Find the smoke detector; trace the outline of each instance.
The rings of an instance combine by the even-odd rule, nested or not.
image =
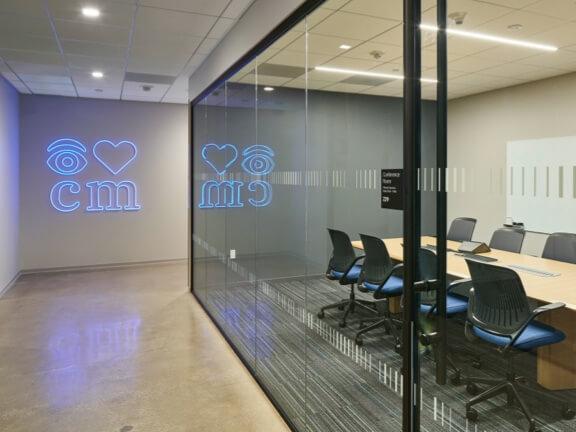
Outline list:
[[[154,86],[150,85],[144,84],[146,85],[142,85],[141,87],[144,92],[150,92]]]
[[[452,20],[455,25],[462,25],[464,22],[467,12],[454,12],[450,14],[449,13],[448,18]]]
[[[379,50],[374,50],[369,53],[369,54],[371,57],[377,60],[384,56],[384,52]]]

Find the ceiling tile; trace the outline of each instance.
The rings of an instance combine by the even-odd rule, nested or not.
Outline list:
[[[481,0],[486,3],[513,8],[518,9],[520,9],[528,6],[537,2],[537,0]]]
[[[129,101],[146,102],[157,102],[155,103],[161,102],[162,98],[162,96],[156,95],[144,95],[146,96],[138,95],[132,95],[123,93],[121,97],[121,100]]]
[[[306,50],[306,41],[303,35],[286,47],[287,50],[304,53],[307,52],[311,53],[335,56],[342,54],[344,51],[339,47],[344,44],[352,46],[359,46],[364,41],[341,37],[337,37],[313,34],[309,34],[308,39],[308,50]]]
[[[43,75],[35,74],[30,74],[20,73],[19,78],[23,81],[28,83],[32,82],[39,85],[44,84],[53,84],[72,85],[72,81],[69,76],[60,75],[56,75],[42,74]]]
[[[482,71],[482,70],[501,65],[503,63],[501,61],[486,58],[482,58],[474,55],[470,55],[450,62],[448,67],[456,71],[467,72],[469,73]]]
[[[116,26],[127,28],[131,27],[135,9],[135,5],[125,2],[102,0],[92,0],[88,3],[92,6],[96,7],[102,12],[98,19],[91,19],[83,16],[81,10],[87,4],[85,0],[46,0],[51,14],[52,18],[61,20],[76,21],[80,23]]]
[[[342,57],[338,57],[324,64],[327,66],[337,68],[351,69],[356,70],[369,70],[374,68],[382,64],[382,62],[371,60],[365,60],[353,59]]]
[[[213,39],[207,38],[202,41],[196,52],[199,54],[207,55],[208,54],[219,44],[220,40],[221,39]]]
[[[148,56],[131,57],[127,69],[128,72],[137,72],[149,74],[155,74],[171,76],[178,76],[184,68],[188,60],[188,56],[181,56],[178,58],[174,56],[167,56],[159,55],[152,58]]]
[[[458,25],[452,19],[448,18],[448,26],[452,28],[457,28],[463,30],[471,30],[483,24],[506,15],[516,10],[512,8],[499,6],[481,1],[471,0],[450,0],[447,2],[448,16],[453,13],[462,12],[466,13],[463,23]],[[432,24],[437,22],[436,16],[437,12],[436,6],[423,13],[422,22]]]
[[[7,61],[13,61],[25,63],[52,65],[64,65],[65,62],[62,56],[58,53],[46,53],[30,51],[2,50],[0,50],[0,57]]]
[[[76,55],[82,55],[98,57],[119,58],[125,58],[127,49],[125,46],[122,46],[110,44],[102,44],[85,41],[80,41],[62,40],[61,44],[65,54]]]
[[[129,44],[130,28],[111,26],[107,26],[90,23],[76,22],[60,20],[55,20],[55,25],[58,36],[61,40],[70,40],[87,41],[99,43],[110,44],[125,46]]]
[[[124,79],[124,70],[118,70],[114,71],[104,70],[104,77],[100,79],[96,79],[91,76],[91,72],[87,70],[75,69],[71,69],[72,79],[75,84],[84,87],[108,87],[120,85]]]
[[[0,13],[6,13],[24,15],[34,17],[45,17],[44,8],[44,0],[2,0],[0,3]]]
[[[519,60],[516,63],[549,68],[553,68],[568,71],[576,71],[576,53],[567,51],[558,51],[560,52],[552,53],[539,54]]]
[[[10,34],[15,35],[25,35],[42,37],[46,37],[48,38],[53,37],[53,32],[48,18],[44,16],[37,18],[23,15],[5,14],[0,14],[0,37]]]
[[[73,69],[80,69],[92,71],[95,70],[101,70],[105,72],[112,70],[123,70],[125,65],[124,59],[115,58],[95,57],[79,55],[67,55],[66,58],[69,66]]]
[[[79,98],[80,97],[94,98],[101,99],[120,99],[121,93],[121,85],[111,87],[95,86],[78,86],[78,83],[76,87],[77,89]]]
[[[54,38],[46,38],[26,35],[6,34],[0,34],[0,49],[31,51],[46,53],[58,53],[60,52],[57,44]]]
[[[528,40],[539,43],[551,44],[560,48],[576,44],[576,23],[565,23],[553,29],[531,36]]]
[[[285,50],[279,53],[266,61],[267,63],[288,65],[291,66],[304,66],[307,64],[308,67],[312,67],[320,65],[330,60],[333,56],[327,55],[318,54],[310,53],[307,57],[304,53]]]
[[[30,89],[33,93],[44,94],[52,94],[65,95],[76,96],[76,92],[72,84],[60,83],[54,83],[36,82],[26,81],[26,84]]]
[[[68,76],[69,74],[68,70],[66,66],[52,65],[38,64],[17,62],[13,61],[8,61],[9,66],[12,68],[15,73],[20,74],[47,75],[51,75]]]
[[[322,4],[322,8],[332,9],[334,10],[339,9],[348,3],[351,0],[329,0]]]
[[[232,1],[223,13],[222,16],[229,18],[238,19],[244,12],[253,2],[253,0],[232,0]]]
[[[222,13],[230,0],[196,0],[192,1],[188,0],[140,0],[140,5],[145,6],[151,6],[164,9],[171,9],[171,10],[218,16]]]
[[[328,9],[322,8],[318,8],[309,15],[300,23],[293,28],[293,30],[302,31],[303,33],[306,29],[311,30],[317,25],[323,21],[329,16],[333,14],[335,11]]]
[[[330,91],[338,92],[355,93],[360,93],[371,88],[373,86],[360,85],[352,84],[339,83],[328,86],[323,90]]]
[[[576,3],[572,0],[541,0],[526,7],[525,10],[566,20],[571,20],[576,19]]]
[[[518,64],[514,63],[509,63],[486,69],[483,72],[489,75],[504,77],[508,77],[513,78],[525,74],[538,71],[540,68],[534,66]]]
[[[312,29],[312,33],[325,35],[363,40],[368,40],[398,25],[397,21],[388,20],[362,15],[338,11]]]
[[[476,30],[480,32],[492,34],[499,36],[520,39],[560,26],[563,22],[562,20],[525,11],[515,11],[511,13],[479,26]],[[523,27],[519,29],[511,31],[508,26],[520,23]]]
[[[220,39],[224,37],[236,22],[235,20],[227,18],[219,18],[208,34],[208,38],[216,38]]]
[[[342,11],[357,13],[380,18],[384,18],[402,22],[403,16],[403,1],[399,0],[389,0],[385,1],[379,0],[353,0],[342,7]],[[422,10],[426,10],[435,4],[435,0],[422,0]]]
[[[28,87],[23,83],[19,80],[9,80],[10,84],[20,93],[25,94],[29,94],[31,93]]]
[[[383,34],[379,35],[371,40],[372,42],[376,42],[385,44],[390,45],[395,45],[401,47],[403,46],[403,25],[399,24],[398,25],[387,31]]]
[[[143,31],[154,33],[161,33],[168,32],[203,37],[207,34],[215,23],[217,19],[216,17],[158,9],[147,7],[140,7],[136,17],[136,29]]]

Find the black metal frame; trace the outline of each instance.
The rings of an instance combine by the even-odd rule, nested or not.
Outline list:
[[[404,136],[404,205],[403,220],[404,242],[404,271],[403,275],[404,285],[404,311],[402,344],[403,368],[403,432],[415,432],[420,430],[420,384],[418,338],[418,295],[415,290],[415,285],[419,281],[418,268],[418,256],[421,240],[421,200],[418,185],[418,177],[421,160],[421,34],[420,30],[421,10],[421,0],[404,0]]]

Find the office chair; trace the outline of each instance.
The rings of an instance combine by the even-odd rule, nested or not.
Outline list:
[[[447,281],[446,296],[446,318],[452,318],[464,314],[468,308],[468,298],[451,291],[455,288],[465,289],[472,286],[470,279],[461,279],[451,282]],[[425,248],[421,248],[419,255],[419,279],[422,281],[437,281],[437,254],[432,250]],[[436,289],[431,291],[422,293],[421,298],[420,312],[428,319],[435,320],[439,318],[438,314]],[[437,354],[436,346],[441,337],[445,337],[435,332],[427,332],[420,326],[421,335],[420,338],[421,343],[426,346],[432,346],[436,360]],[[461,372],[454,361],[452,356],[449,352],[446,358],[448,366],[455,372],[451,380],[453,384],[459,384],[461,379]],[[471,354],[466,350],[461,349],[459,350],[453,349],[454,352],[459,351],[466,354]],[[479,361],[476,360],[475,365],[479,368]]]
[[[520,253],[524,239],[525,235],[525,231],[523,229],[513,228],[502,228],[495,230],[490,241],[489,248],[507,251],[516,253]]]
[[[376,314],[376,309],[372,306],[372,302],[356,299],[355,290],[355,286],[358,282],[358,278],[362,269],[362,265],[358,264],[365,256],[356,256],[355,252],[349,237],[345,232],[332,229],[328,229],[331,241],[333,246],[333,250],[326,273],[326,277],[330,280],[338,280],[341,285],[350,286],[350,298],[322,307],[317,316],[321,319],[325,318],[325,311],[331,309],[337,308],[340,310],[344,310],[344,314],[339,324],[341,328],[346,326],[346,320],[349,314],[354,312],[357,306]]]
[[[477,220],[473,218],[461,217],[453,220],[450,226],[447,236],[447,240],[462,242],[465,241],[471,241]]]
[[[403,264],[394,265],[390,257],[385,244],[381,239],[369,235],[359,234],[364,248],[365,258],[359,278],[359,290],[372,293],[375,300],[386,300],[383,316],[374,323],[366,327],[361,328],[356,334],[355,341],[358,346],[362,345],[362,335],[381,327],[385,327],[387,331],[392,333],[395,338],[397,348],[400,342],[400,337],[397,330],[398,321],[392,319],[389,307],[389,299],[393,297],[398,297],[402,295],[403,289],[403,282],[402,278],[396,275],[402,271]]]
[[[472,341],[481,340],[494,347],[499,354],[507,361],[508,369],[505,379],[467,377],[467,391],[475,396],[466,403],[466,415],[469,420],[476,421],[479,413],[472,406],[501,394],[506,394],[508,405],[518,402],[520,409],[529,422],[529,432],[536,432],[536,423],[527,405],[521,396],[522,392],[533,390],[518,383],[523,379],[515,374],[512,360],[516,354],[560,342],[565,339],[564,333],[554,328],[535,320],[541,314],[565,307],[563,303],[548,304],[532,310],[523,286],[518,274],[511,269],[470,260],[466,260],[471,276],[473,286],[470,290],[468,312],[465,329],[465,336]],[[564,402],[562,412],[564,418],[569,419],[574,417],[574,410],[566,407]],[[492,386],[479,394],[477,383]]]
[[[569,263],[576,264],[576,234],[568,233],[552,233],[547,240],[541,257],[550,259]]]

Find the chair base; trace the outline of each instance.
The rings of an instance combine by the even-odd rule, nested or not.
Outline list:
[[[384,313],[383,317],[379,317],[374,323],[368,326],[364,327],[364,320],[361,324],[361,329],[356,333],[355,338],[355,344],[362,347],[363,343],[362,336],[367,333],[373,330],[384,327],[387,334],[393,335],[395,342],[395,351],[399,353],[401,349],[401,338],[399,333],[398,328],[401,328],[402,322],[393,318],[389,311]]]
[[[501,394],[507,394],[507,405],[512,407],[516,404],[528,421],[529,426],[527,431],[532,432],[538,431],[537,423],[521,394],[526,392],[535,393],[542,397],[544,392],[519,383],[525,379],[510,372],[505,379],[499,379],[472,377],[466,378],[467,385],[466,389],[468,393],[475,396],[466,403],[466,417],[472,421],[476,421],[479,417],[478,413],[472,406],[488,400]],[[556,396],[546,394],[545,396],[557,402],[561,408],[561,415],[566,421],[574,418],[576,412],[568,406],[566,402],[560,398]],[[484,384],[491,386],[481,393],[477,384]]]
[[[378,313],[374,302],[356,299],[354,289],[354,285],[352,285],[349,298],[323,307],[320,310],[317,315],[319,319],[323,319],[325,316],[325,311],[332,309],[344,310],[344,314],[339,324],[340,327],[346,327],[347,323],[347,319],[350,314],[354,313],[358,308],[371,313]]]

